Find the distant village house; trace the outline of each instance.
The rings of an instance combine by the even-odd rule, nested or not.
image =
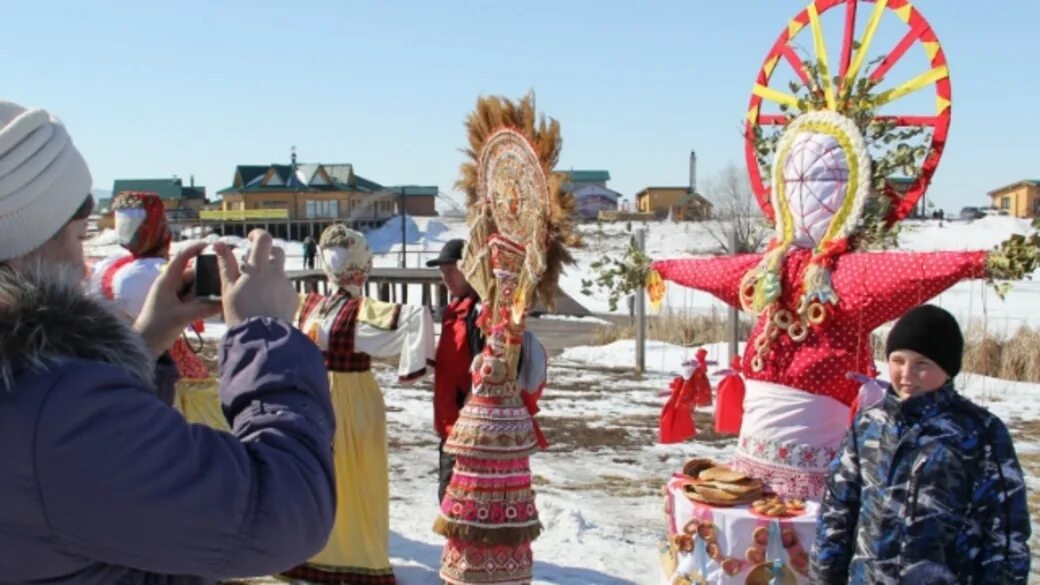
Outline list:
[[[675,221],[703,221],[711,219],[713,205],[705,198],[685,187],[648,187],[636,193],[636,200],[637,210],[644,213],[652,213],[658,219],[665,219],[670,217]]]
[[[696,173],[696,154],[691,151],[689,165],[689,183],[685,186],[648,187],[640,191],[635,196],[637,213],[651,214],[658,219],[670,218],[674,221],[703,221],[711,219],[713,206],[711,202],[697,192]]]
[[[229,212],[251,210],[285,210],[289,220],[333,219],[352,220],[384,220],[397,214],[402,198],[406,213],[418,216],[435,216],[437,190],[436,186],[401,186],[387,187],[356,174],[352,164],[312,164],[284,165],[272,164],[263,166],[241,165],[236,168],[232,185],[218,192],[222,197],[222,211]]]
[[[572,170],[568,171],[557,171],[566,176],[566,180],[563,186],[564,190],[573,194],[575,198],[576,212],[580,220],[590,221],[598,218],[601,211],[617,211],[621,194],[608,188],[606,184],[610,179],[610,173],[605,170]]]
[[[1001,211],[1005,211],[1008,215],[1020,218],[1033,218],[1040,217],[1040,180],[1022,180],[999,188],[989,192],[988,195],[992,202],[992,207]]]
[[[291,165],[238,165],[235,170],[232,185],[219,191],[220,203],[207,203],[205,187],[195,187],[194,180],[186,187],[179,178],[163,179],[122,179],[114,181],[113,194],[128,190],[157,193],[162,199],[173,228],[197,226],[225,235],[244,235],[255,227],[267,228],[276,237],[300,239],[307,235],[317,236],[327,225],[340,221],[360,230],[378,226],[403,211],[411,216],[436,216],[437,187],[416,185],[384,186],[356,174],[352,164],[297,164],[294,153]],[[111,227],[111,212],[99,222],[99,227]]]
[[[359,229],[378,226],[402,211],[413,216],[437,216],[436,201],[439,189],[435,186],[385,186],[356,174],[352,164],[296,164],[294,153],[291,165],[240,165],[236,168],[232,185],[218,192],[222,198],[220,212],[204,213],[204,219],[220,222],[222,231],[242,232],[240,222],[268,226],[277,234],[284,224],[289,238],[298,239],[306,235],[316,236],[330,223],[342,222]]]

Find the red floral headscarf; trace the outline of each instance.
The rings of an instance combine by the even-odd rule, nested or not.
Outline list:
[[[154,193],[124,191],[119,193],[113,202],[116,230],[119,235],[119,243],[136,258],[144,258],[155,257],[164,258],[168,257],[172,236],[168,225],[162,200]]]

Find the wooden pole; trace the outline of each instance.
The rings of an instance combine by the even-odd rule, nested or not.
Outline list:
[[[729,309],[729,363],[738,355],[739,330],[739,310],[735,307],[731,306]],[[730,234],[730,251],[731,255],[738,255],[738,240],[736,228],[734,227]]]
[[[636,328],[636,371],[641,374],[645,372],[646,319],[645,302],[645,288],[644,283],[640,283],[635,292],[635,297],[634,302],[635,306]],[[646,227],[636,230],[636,246],[639,251],[645,251],[646,233]]]
[[[407,246],[406,241],[405,206],[405,187],[401,187],[401,192],[399,200],[399,215],[401,219],[401,246],[400,265],[403,269],[407,266],[406,255]]]

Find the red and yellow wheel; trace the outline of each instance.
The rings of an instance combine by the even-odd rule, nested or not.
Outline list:
[[[786,125],[793,117],[779,108],[798,112],[798,98],[786,90],[770,86],[780,60],[786,61],[804,85],[814,87],[805,65],[795,52],[796,41],[803,32],[812,37],[812,43],[824,88],[814,88],[822,93],[827,109],[841,113],[843,89],[852,87],[862,75],[879,83],[914,45],[919,45],[927,55],[930,68],[902,84],[872,96],[876,107],[882,107],[910,94],[932,87],[935,94],[935,112],[930,115],[877,115],[876,120],[894,122],[898,128],[926,128],[930,137],[920,170],[912,184],[902,194],[889,182],[884,193],[892,202],[886,221],[892,224],[907,216],[924,193],[942,157],[950,123],[952,98],[947,60],[937,37],[928,22],[908,0],[817,0],[792,19],[778,37],[757,75],[746,116],[745,137],[746,160],[752,188],[760,206],[770,219],[774,214],[770,198],[770,188],[763,176],[769,170],[761,168],[757,155],[756,137],[766,128]],[[892,11],[905,26],[906,32],[890,52],[868,71],[868,55],[881,19],[886,10]],[[845,13],[841,52],[838,59],[835,83],[820,17],[826,12],[844,6]],[[870,5],[872,9],[862,37],[855,39],[859,4]]]

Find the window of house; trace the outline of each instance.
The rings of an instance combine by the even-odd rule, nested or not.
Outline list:
[[[327,201],[306,201],[306,218],[310,219],[321,218],[334,218],[339,217],[339,200],[331,200]]]
[[[1000,208],[1006,210],[1010,209],[1010,197],[1002,197],[1000,203]]]

